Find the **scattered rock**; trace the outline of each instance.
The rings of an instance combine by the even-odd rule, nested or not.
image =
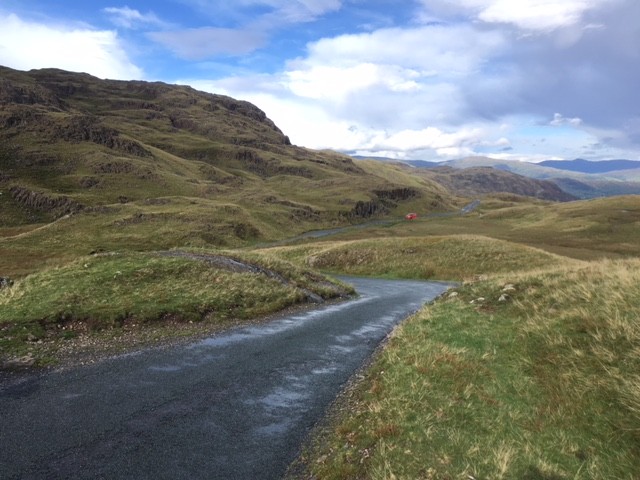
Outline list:
[[[4,362],[3,367],[9,369],[18,369],[32,367],[35,363],[36,359],[31,354],[27,354],[26,356],[20,357],[10,359]]]
[[[485,302],[486,299],[483,297],[478,297],[477,299],[473,300],[470,301],[470,304],[476,304]]]
[[[7,288],[11,287],[13,285],[13,281],[10,278],[6,277],[0,277],[0,289]]]
[[[449,293],[447,298],[455,298],[459,296],[459,293],[454,291],[454,292]]]
[[[507,292],[512,292],[516,291],[516,289],[515,285],[511,284],[505,284],[502,290],[502,292],[509,293]]]
[[[498,302],[504,302],[508,301],[510,297],[505,293],[499,297]]]

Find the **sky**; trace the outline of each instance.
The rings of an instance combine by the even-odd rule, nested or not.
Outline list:
[[[478,155],[507,159],[537,161],[548,159],[640,159],[640,0],[129,0],[0,0],[0,65],[22,70],[53,67],[114,79],[160,81],[190,85],[197,89],[249,101],[258,106],[298,145],[316,149],[332,149],[351,154],[407,159],[442,160]]]

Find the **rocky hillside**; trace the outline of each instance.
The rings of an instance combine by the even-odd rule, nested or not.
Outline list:
[[[439,184],[399,172],[393,166],[382,166],[375,172],[362,170],[352,158],[332,152],[319,152],[293,146],[286,135],[255,105],[223,96],[200,92],[188,87],[154,82],[101,80],[89,75],[50,69],[23,72],[0,67],[0,227],[49,222],[68,214],[113,215],[117,225],[142,224],[186,213],[160,208],[180,197],[179,203],[194,204],[201,229],[210,232],[200,236],[203,243],[230,243],[275,238],[314,228],[351,222],[413,208],[424,210],[446,210],[454,207],[452,197]]]
[[[552,181],[539,180],[489,167],[478,167],[459,169],[448,167],[437,167],[425,170],[425,175],[451,190],[467,196],[478,196],[491,193],[510,193],[518,195],[553,201],[568,201],[577,199],[572,195],[568,194]]]

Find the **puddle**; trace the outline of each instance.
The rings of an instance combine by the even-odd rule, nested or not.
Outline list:
[[[269,409],[287,408],[298,404],[310,395],[294,391],[281,388],[278,388],[272,393],[260,399],[258,403],[262,404]]]
[[[311,370],[312,375],[323,375],[332,374],[339,370],[338,369],[338,368],[334,366],[335,367],[321,367]]]
[[[279,436],[285,434],[291,427],[294,423],[292,419],[288,419],[280,422],[273,423],[265,426],[259,427],[254,430],[254,433],[260,436]]]
[[[333,345],[328,348],[330,353],[335,354],[349,354],[355,351],[357,347],[349,347],[341,345]]]

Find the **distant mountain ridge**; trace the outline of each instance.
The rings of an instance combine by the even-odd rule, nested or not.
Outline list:
[[[473,156],[438,163],[416,160],[404,161],[409,165],[423,169],[431,170],[435,167],[450,167],[458,169],[468,169],[482,167],[490,167],[496,170],[513,173],[534,179],[551,181],[568,194],[580,199],[584,199],[619,195],[640,194],[640,161],[624,160],[590,161],[579,159],[571,161],[548,161],[535,163],[513,160],[496,159],[482,156]]]
[[[361,157],[356,158],[372,160],[388,163],[402,163],[414,167],[416,174],[423,178],[427,178],[444,186],[450,191],[460,195],[475,197],[495,193],[505,193],[551,201],[567,201],[576,200],[577,197],[564,191],[554,183],[546,180],[533,178],[516,172],[512,172],[508,166],[492,166],[472,166],[460,168],[450,162],[437,162],[418,160],[407,160],[403,161],[382,157]]]
[[[559,169],[590,174],[596,174],[624,170],[640,169],[640,161],[620,159],[614,160],[592,161],[581,159],[560,161],[556,160],[549,160],[538,163],[538,165]]]

